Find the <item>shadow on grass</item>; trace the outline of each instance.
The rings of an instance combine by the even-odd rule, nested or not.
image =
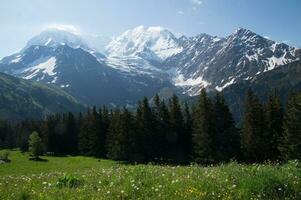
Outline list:
[[[49,162],[47,161],[49,160],[45,159],[39,157],[37,158],[29,158],[30,161],[34,161],[43,162]]]

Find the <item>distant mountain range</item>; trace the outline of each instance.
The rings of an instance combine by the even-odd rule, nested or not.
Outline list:
[[[239,88],[241,84],[253,81],[258,77],[266,76],[267,72],[272,71],[286,64],[287,73],[290,73],[291,64],[301,59],[301,50],[283,43],[278,43],[265,38],[249,30],[240,28],[226,38],[202,34],[192,37],[181,36],[177,37],[170,31],[161,27],[148,27],[140,26],[127,31],[107,43],[102,41],[98,44],[104,45],[96,48],[83,36],[59,30],[46,30],[30,40],[24,48],[19,52],[4,58],[0,62],[0,71],[20,78],[32,80],[59,87],[83,103],[90,105],[98,105],[105,104],[113,106],[120,105],[131,107],[144,96],[151,97],[157,92],[172,91],[178,94],[190,96],[198,95],[201,89],[205,88],[210,91],[229,91],[230,86]],[[271,81],[268,88],[274,88],[278,83]]]

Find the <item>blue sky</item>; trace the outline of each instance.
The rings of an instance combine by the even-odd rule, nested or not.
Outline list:
[[[71,29],[75,29],[83,33],[87,33],[110,36],[116,36],[128,29],[134,28],[139,25],[152,26],[162,26],[168,28],[174,32],[179,32],[190,36],[202,33],[206,33],[219,36],[225,36],[235,31],[238,27],[242,27],[250,29],[262,35],[277,41],[284,41],[295,46],[301,47],[301,27],[300,23],[301,15],[301,0],[2,0],[0,7],[0,58],[16,51],[24,46],[26,41],[46,27],[52,25],[67,25]]]

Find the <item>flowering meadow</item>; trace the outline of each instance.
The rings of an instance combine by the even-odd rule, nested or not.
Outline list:
[[[244,165],[235,163],[231,163],[223,165],[203,167],[198,165],[182,166],[142,165],[132,165],[106,160],[100,160],[92,158],[82,157],[42,157],[48,161],[28,161],[28,154],[24,154],[18,151],[10,151],[10,163],[0,164],[0,199],[6,200],[27,199],[47,199],[51,200],[68,199],[160,199],[226,199],[230,200],[234,199],[301,199],[301,164],[297,161],[291,161],[287,164],[261,165]]]

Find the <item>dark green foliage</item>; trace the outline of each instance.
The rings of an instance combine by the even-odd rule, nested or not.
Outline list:
[[[265,135],[266,137],[266,128],[265,111],[263,106],[256,95],[255,95],[251,89],[247,92],[246,108],[244,116],[242,131],[242,146],[244,153],[245,159],[249,162],[260,162],[265,160],[266,150],[265,142],[266,140]]]
[[[193,125],[193,133],[192,138],[194,154],[194,160],[199,163],[204,163],[204,164],[213,162],[214,153],[213,150],[213,142],[212,137],[214,133],[213,114],[212,104],[210,99],[207,96],[205,89],[203,89],[200,95],[199,100],[194,111],[193,118],[194,116]]]
[[[129,160],[131,148],[130,139],[133,134],[134,129],[133,128],[133,121],[131,113],[126,109],[124,107],[123,111],[116,109],[113,113],[110,126],[109,129],[107,139],[107,157],[116,160]]]
[[[193,150],[192,145],[192,131],[193,119],[191,113],[190,108],[189,108],[187,103],[185,103],[184,108],[184,130],[185,136],[183,140],[184,144],[184,149],[187,161],[188,160],[190,160],[192,155]]]
[[[72,188],[76,188],[82,185],[83,185],[83,180],[76,177],[72,175],[67,175],[65,174],[64,176],[59,178],[57,182],[57,186],[60,188],[65,187]]]
[[[76,99],[65,92],[60,88],[47,85],[44,85],[40,83],[27,80],[23,80],[6,74],[0,73],[0,118],[8,119],[13,121],[31,119],[41,119],[46,116],[51,114],[60,113],[71,111],[76,112],[80,111],[84,108]]]
[[[172,159],[179,162],[180,161],[187,160],[186,155],[187,155],[185,151],[185,145],[186,135],[184,127],[184,121],[181,107],[177,96],[173,95],[169,102],[170,122],[170,131],[168,137],[167,135],[168,140],[168,144],[170,151],[171,155],[170,155]]]
[[[92,110],[92,113],[89,109],[87,115],[84,119],[83,119],[79,134],[79,149],[81,153],[81,154],[89,156],[98,156],[99,152],[100,133],[98,132],[102,131],[99,128],[99,121],[98,114],[96,111],[95,106]]]
[[[240,148],[240,139],[239,132],[235,126],[235,122],[222,94],[221,93],[217,93],[214,99],[213,106],[214,125],[215,131],[214,129],[213,143],[214,157],[215,161],[219,162],[226,161],[237,158],[239,154]]]
[[[152,111],[149,105],[148,100],[147,98],[144,98],[142,102],[139,102],[136,115],[136,125],[135,123],[136,129],[135,137],[133,141],[135,145],[135,157],[136,157],[144,161],[152,161],[153,159],[153,155],[154,155],[156,151],[155,146],[155,135],[156,137],[155,130],[156,130],[155,121]]]
[[[287,110],[285,117],[284,126],[283,137],[282,135],[281,141],[282,141],[279,148],[281,152],[283,159],[287,160],[292,159],[301,159],[301,94],[299,93],[291,93],[289,96],[286,108]]]
[[[267,102],[265,107],[267,127],[266,128],[266,135],[265,140],[266,154],[264,158],[269,159],[274,161],[280,159],[280,153],[278,147],[281,140],[281,135],[283,131],[283,115],[284,113],[280,99],[277,95],[276,91],[274,91],[274,92],[270,94]]]
[[[267,160],[275,161],[279,159],[300,159],[301,111],[301,93],[295,93],[291,95],[287,104],[287,111],[283,120],[284,110],[275,91],[270,94],[267,101],[263,103],[251,90],[248,91],[243,125],[240,133],[236,127],[231,113],[223,95],[218,92],[213,99],[208,97],[206,91],[202,90],[197,105],[191,109],[186,103],[183,107],[175,94],[168,102],[168,106],[157,94],[150,105],[146,97],[139,103],[136,112],[131,112],[125,108],[121,109],[118,108],[110,111],[105,107],[97,110],[96,107],[91,108],[84,114],[75,115],[71,113],[51,115],[44,120],[36,121],[28,120],[17,123],[13,123],[6,121],[0,121],[0,148],[13,148],[20,147],[22,151],[40,152],[45,149],[35,144],[44,144],[48,155],[85,155],[124,161],[139,162],[188,163],[192,161],[203,164],[226,162],[235,159],[247,162],[263,162]],[[30,145],[27,143],[33,130],[39,132],[38,137],[30,139]],[[34,159],[38,159],[38,153],[32,153]]]
[[[38,160],[39,158],[39,156],[43,155],[44,147],[42,141],[42,140],[37,132],[33,132],[30,136],[29,139],[28,144],[29,142],[29,149],[30,155],[33,159]]]

